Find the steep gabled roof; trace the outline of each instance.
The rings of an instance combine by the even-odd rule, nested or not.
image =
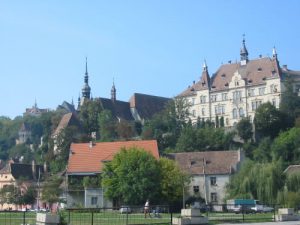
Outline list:
[[[55,136],[59,134],[62,130],[71,125],[80,126],[79,120],[77,118],[75,113],[68,113],[64,115],[63,115],[62,119],[61,119],[59,124],[54,132],[52,136]]]
[[[168,102],[172,99],[168,98],[149,95],[138,93],[134,93],[134,95],[130,98],[129,103],[130,101],[130,107],[136,109],[139,115],[142,119],[150,119],[154,116],[153,115],[163,110]]]
[[[23,178],[26,180],[34,180],[38,178],[40,172],[40,177],[44,172],[44,167],[41,165],[34,165],[34,172],[33,170],[33,166],[32,164],[14,163],[9,163],[11,164],[7,164],[4,168],[0,170],[0,174],[4,174],[11,173],[14,178],[17,179]]]
[[[125,120],[130,121],[134,120],[130,111],[130,106],[128,102],[121,101],[117,100],[113,101],[111,99],[103,98],[97,98],[97,100],[99,100],[103,109],[110,110],[112,114],[113,117],[117,119],[121,119]]]
[[[204,169],[206,174],[212,175],[215,174],[231,174],[233,170],[237,168],[237,166],[240,161],[240,151],[209,151],[205,152],[192,152],[176,153],[168,154],[168,156],[176,161],[179,165],[181,169],[190,174],[204,175]]]
[[[68,164],[67,173],[72,174],[96,173],[100,173],[103,167],[103,163],[107,161],[111,161],[116,153],[118,153],[122,148],[126,148],[135,147],[144,149],[158,159],[159,157],[158,148],[156,140],[146,140],[144,141],[133,141],[111,142],[101,142],[93,144],[91,148],[90,143],[72,143],[70,149],[70,154]]]

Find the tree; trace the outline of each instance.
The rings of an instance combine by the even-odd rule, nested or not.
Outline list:
[[[165,158],[160,158],[159,163],[159,165],[161,173],[161,203],[164,203],[173,204],[179,200],[180,200],[183,194],[183,185],[189,181],[189,176],[181,171],[181,170],[177,164],[172,160]]]
[[[270,137],[266,137],[261,140],[258,146],[258,147],[253,150],[253,159],[258,162],[270,162],[272,159],[272,154],[271,149],[272,141]]]
[[[280,105],[280,111],[284,112],[286,116],[289,119],[286,121],[290,121],[293,124],[298,112],[300,108],[300,98],[296,92],[294,92],[293,87],[293,81],[291,77],[289,76],[287,76],[285,81],[284,83],[285,91],[282,93]]]
[[[275,160],[282,158],[284,162],[296,163],[296,164],[300,163],[300,128],[293,128],[285,132],[280,133],[280,134],[274,141],[272,145],[272,150],[274,157]]]
[[[59,197],[62,192],[60,185],[62,183],[62,179],[64,178],[57,176],[51,176],[45,181],[42,187],[42,195],[41,199],[46,202],[49,203],[50,207],[51,209],[53,204],[54,203],[59,202]]]
[[[99,117],[98,119],[99,123],[99,127],[100,141],[111,141],[116,138],[115,126],[115,122],[113,119],[111,111],[107,110],[103,110],[103,111],[99,113]]]
[[[255,127],[255,131],[257,131],[261,136],[266,137],[268,136],[272,138],[276,137],[280,131],[280,130],[284,130],[286,127],[284,123],[283,124],[283,119],[282,115],[279,110],[278,110],[269,102],[262,104],[256,111],[254,121]]]
[[[106,190],[106,197],[112,200],[116,200],[121,203],[136,205],[141,204],[147,199],[151,201],[157,200],[159,195],[160,181],[160,173],[158,161],[149,153],[144,150],[133,147],[128,149],[122,148],[120,152],[115,155],[112,161],[105,164],[102,176],[102,185]]]
[[[116,127],[116,131],[120,139],[123,139],[128,140],[132,138],[133,136],[134,138],[135,133],[134,126],[130,123],[124,120],[122,120],[118,123],[117,123]]]
[[[89,135],[91,135],[92,132],[95,132],[99,131],[99,121],[98,123],[99,113],[100,113],[102,109],[100,101],[96,100],[92,101],[85,101],[83,105],[81,107],[79,116],[82,122],[85,132]]]
[[[238,135],[245,141],[243,142],[247,142],[250,138],[251,139],[253,134],[252,129],[252,125],[249,119],[250,118],[243,118],[237,123],[236,127]]]

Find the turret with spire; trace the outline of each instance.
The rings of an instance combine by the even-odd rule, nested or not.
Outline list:
[[[242,46],[240,50],[240,55],[241,59],[240,57],[241,61],[241,65],[246,65],[246,64],[248,60],[248,53],[245,43],[245,33],[243,36]]]
[[[111,90],[111,99],[114,103],[116,100],[116,90],[114,82],[114,81],[113,79],[113,84]]]
[[[87,62],[87,57],[86,59],[86,69],[84,79],[84,84],[82,90],[82,98],[85,99],[90,99],[90,95],[91,89],[88,83],[88,79],[89,79],[88,75]]]
[[[210,77],[208,72],[208,68],[207,65],[206,60],[204,60],[203,67],[203,69],[201,77],[201,86],[204,88],[208,88],[209,90],[210,86]]]

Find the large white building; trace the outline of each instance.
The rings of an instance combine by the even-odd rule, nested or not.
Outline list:
[[[263,103],[270,102],[279,109],[282,91],[284,93],[284,86],[283,81],[287,75],[291,75],[294,79],[294,90],[299,92],[300,86],[300,71],[292,71],[288,69],[286,65],[280,67],[275,47],[273,48],[272,57],[261,57],[251,60],[248,59],[248,53],[245,42],[244,38],[240,52],[241,57],[239,62],[223,64],[210,78],[206,61],[203,66],[203,71],[199,81],[195,82],[184,91],[176,97],[186,98],[190,104],[190,113],[192,122],[196,122],[199,117],[202,120],[209,120],[213,122],[222,119],[224,122],[224,126],[229,127],[234,125],[243,117],[249,117],[252,122],[253,120],[256,108]]]

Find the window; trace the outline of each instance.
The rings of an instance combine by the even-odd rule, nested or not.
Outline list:
[[[233,109],[232,115],[233,113],[233,119],[236,119],[237,117],[237,109]]]
[[[216,177],[210,177],[210,184],[213,186],[217,185],[216,184]]]
[[[219,105],[215,106],[215,113],[216,115],[225,114],[225,105]]]
[[[244,112],[243,108],[239,108],[239,115],[240,117],[244,117]]]
[[[223,101],[227,100],[227,93],[222,93],[222,101]]]
[[[265,87],[261,87],[260,89],[259,87],[259,95],[264,95],[265,91]]]
[[[205,116],[205,108],[202,108],[202,116]]]
[[[240,102],[242,99],[242,92],[240,91],[237,91],[233,92],[233,101],[236,102]]]
[[[192,110],[192,114],[194,118],[196,115],[196,110]]]
[[[255,92],[253,91],[256,89],[250,89],[248,92],[248,96],[250,97],[255,96]]]
[[[215,102],[217,99],[217,95],[211,95],[211,102]]]
[[[191,103],[193,106],[195,103],[195,98],[192,98]]]
[[[98,198],[96,197],[91,197],[91,205],[97,205],[97,202]]]
[[[272,99],[272,105],[276,107],[276,99]]]
[[[200,103],[205,103],[206,101],[206,96],[200,96]]]
[[[255,111],[262,103],[262,101],[260,100],[255,100],[257,101],[253,101],[251,104],[252,108],[252,111]]]
[[[211,194],[211,202],[217,202],[217,193],[213,192]]]
[[[277,91],[277,85],[272,84],[271,86],[270,84],[270,93],[276,93]]]
[[[194,193],[198,193],[199,191],[199,186],[193,186],[193,189]]]

